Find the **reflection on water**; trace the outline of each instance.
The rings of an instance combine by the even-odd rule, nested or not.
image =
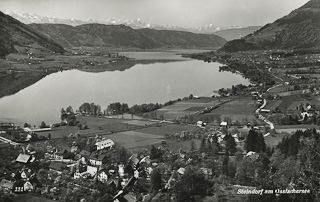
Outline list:
[[[219,72],[219,63],[205,63],[201,61],[193,60],[184,60],[186,61],[159,63],[135,64],[131,67],[123,71],[108,71],[96,73],[73,70],[55,73],[45,77],[45,78],[13,95],[0,99],[0,121],[2,121],[10,119],[19,124],[26,122],[33,124],[39,125],[42,120],[48,123],[59,122],[59,115],[61,108],[65,108],[70,105],[76,110],[83,102],[92,102],[100,104],[104,110],[110,102],[124,102],[130,105],[146,103],[163,103],[167,101],[188,96],[189,94],[210,96],[214,90],[224,87],[229,87],[236,84],[248,84],[249,82],[240,75],[232,74],[228,72]],[[179,56],[173,55],[178,58]]]

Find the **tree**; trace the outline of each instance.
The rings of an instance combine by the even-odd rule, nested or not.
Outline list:
[[[299,174],[299,178],[297,186],[298,189],[310,189],[311,191],[311,195],[308,199],[307,197],[309,196],[298,196],[301,197],[299,201],[319,201],[320,199],[320,177],[319,173],[320,167],[319,161],[320,163],[320,140],[319,133],[315,133],[317,134],[313,134],[308,142],[308,146],[304,147],[302,151],[300,156],[301,168]]]
[[[14,139],[16,140],[20,140],[21,136],[20,138],[20,135],[18,131],[14,131],[13,134]]]
[[[250,130],[248,135],[245,141],[245,148],[247,152],[251,151],[258,152],[264,152],[266,150],[266,146],[265,144],[263,135],[254,130]]]
[[[230,133],[225,136],[226,141],[225,139],[226,143],[226,150],[227,150],[229,154],[234,155],[236,151],[236,147],[237,145],[235,141],[235,140]]]
[[[190,146],[190,151],[194,151],[197,150],[196,143],[192,140],[191,139]]]
[[[47,126],[45,122],[43,121],[42,120],[40,127],[41,128],[46,128]]]
[[[162,188],[162,176],[160,171],[161,170],[157,168],[153,170],[151,174],[151,186],[152,192],[158,192],[158,190]]]
[[[173,192],[176,194],[178,202],[191,201],[195,201],[195,196],[206,196],[211,194],[211,188],[213,184],[205,178],[205,176],[198,168],[194,167],[187,167],[185,173],[181,177],[179,181],[175,184],[173,188]]]
[[[200,147],[200,151],[201,153],[206,152],[206,140],[207,139],[203,138],[202,137]]]
[[[66,109],[66,113],[69,114],[73,114],[74,112],[71,106],[70,106]]]
[[[81,130],[83,129],[83,125],[80,123],[76,125],[78,126],[77,127]]]
[[[228,155],[225,155],[222,160],[221,169],[221,173],[225,175],[228,175],[228,171],[229,171],[228,167],[229,157]]]

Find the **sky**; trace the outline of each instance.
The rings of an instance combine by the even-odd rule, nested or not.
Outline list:
[[[153,24],[179,26],[182,27],[198,27],[210,24],[217,27],[236,25],[242,26],[263,25],[275,21],[275,20],[288,14],[293,10],[305,4],[309,0],[0,0],[0,11],[8,10],[15,11],[19,13],[32,13],[44,16],[49,16],[66,19],[77,19],[82,20],[95,19],[101,21],[111,18],[122,20],[132,20],[140,18],[142,20]]]

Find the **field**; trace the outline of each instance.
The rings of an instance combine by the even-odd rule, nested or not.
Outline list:
[[[282,101],[283,100],[268,100],[266,106],[265,105],[264,109],[275,110],[275,108],[279,107],[281,105]]]
[[[175,124],[168,124],[164,123],[166,124],[161,124],[161,127],[154,126],[152,127],[143,128],[135,130],[136,131],[144,133],[149,133],[157,135],[163,135],[163,137],[166,133],[170,134],[179,133],[182,131],[186,131],[187,130],[191,131],[195,131],[199,130],[199,128],[194,126],[189,125]]]
[[[319,126],[311,125],[292,125],[288,126],[288,125],[286,126],[277,126],[276,129],[276,134],[265,137],[265,143],[270,146],[276,146],[282,139],[282,138],[290,135],[298,130],[302,130],[303,131],[307,129],[311,129],[314,128],[318,131],[316,132],[320,132],[320,128]]]
[[[294,111],[295,111],[300,104],[303,103],[305,109],[307,103],[309,103],[318,107],[320,106],[318,97],[316,97],[304,98],[303,96],[299,95],[294,95],[292,96],[283,96],[282,98],[275,100],[268,100],[265,109],[267,109],[274,110],[277,106],[282,112],[286,112],[287,110]]]
[[[282,139],[283,137],[288,136],[290,135],[286,133],[277,133],[279,134],[271,135],[270,135],[264,138],[265,140],[265,142],[267,146],[272,146],[270,147],[274,146],[278,145],[278,144]],[[276,130],[279,132],[281,131]]]
[[[233,121],[231,122],[235,122],[237,121],[241,123],[245,120],[249,121],[259,122],[259,120],[255,118],[254,113],[258,106],[256,101],[251,99],[251,97],[238,97],[233,100],[222,105],[211,112],[213,114],[221,114],[221,121],[225,118],[229,118]]]
[[[66,135],[67,136],[72,133],[74,133],[78,132],[82,135],[108,134],[115,132],[117,132],[137,129],[142,127],[146,127],[146,125],[154,124],[157,122],[155,122],[140,120],[125,119],[119,118],[120,119],[112,118],[101,118],[93,117],[77,116],[77,120],[81,122],[80,123],[88,125],[89,129],[81,130],[74,126],[66,126],[57,128],[53,128],[53,130],[49,132],[38,133],[41,135],[47,136],[50,132],[52,139],[58,138],[61,138]]]
[[[115,142],[123,146],[128,149],[140,148],[143,147],[155,144],[161,141],[164,137],[165,136],[151,134],[138,132],[136,131],[124,131],[126,132],[115,133],[117,134],[106,135],[103,137],[111,139]]]
[[[206,107],[214,106],[228,99],[226,98],[219,99],[217,98],[202,98],[198,99],[193,99],[189,100],[181,101],[169,106],[164,107],[155,111],[158,116],[163,115],[166,120],[171,120],[179,117],[183,117],[188,115],[192,115],[205,108]]]
[[[242,97],[237,97],[215,98],[208,98],[194,99],[178,102],[172,105],[163,108],[156,111],[156,115],[163,115],[166,120],[177,118],[182,118],[191,115],[193,120],[190,122],[197,122],[198,120],[202,120],[209,123],[218,124],[219,120],[223,120],[224,118],[228,118],[235,122],[237,121],[241,123],[243,120],[252,121],[254,120],[254,122],[258,121],[253,114],[257,107],[256,101],[251,99],[251,97]],[[206,107],[215,106],[220,103],[220,106],[208,113],[201,114],[198,112]]]
[[[131,131],[127,131],[113,134],[105,135],[104,138],[109,138],[123,146],[132,151],[137,151],[141,149],[141,148],[145,148],[149,149],[151,145],[160,146],[161,140],[165,140],[164,135],[167,133],[171,134],[175,133],[179,133],[186,130],[193,131],[199,130],[199,128],[193,126],[172,124],[164,123],[165,124],[160,124],[156,126],[147,127]],[[173,150],[175,151],[181,148],[184,149],[190,149],[190,141],[181,141],[179,142],[175,140],[166,140],[167,146],[166,144],[166,149]],[[200,140],[194,140],[194,141],[199,148],[200,145]]]

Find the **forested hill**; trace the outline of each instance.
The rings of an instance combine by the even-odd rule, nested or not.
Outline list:
[[[34,30],[28,26],[9,16],[4,14],[5,13],[0,12],[0,57],[4,56],[12,52],[16,51],[13,45],[25,46],[23,45],[37,44],[49,50],[61,53],[65,50],[59,45],[50,39]]]
[[[244,37],[240,39],[231,41],[225,44],[219,51],[232,52],[252,50],[273,49],[293,49],[320,48],[320,0],[311,0],[306,4],[298,9],[294,10],[288,15],[275,21],[275,22],[266,25],[257,31]]]
[[[45,34],[64,47],[85,46],[105,46],[112,47],[135,48],[143,48],[141,49],[150,48],[189,48],[212,47],[220,47],[226,43],[226,40],[221,37],[211,34],[196,34],[188,32],[179,31],[144,29],[133,29],[127,26],[123,25],[86,24],[74,27],[69,25],[57,24],[30,24],[29,26]]]

